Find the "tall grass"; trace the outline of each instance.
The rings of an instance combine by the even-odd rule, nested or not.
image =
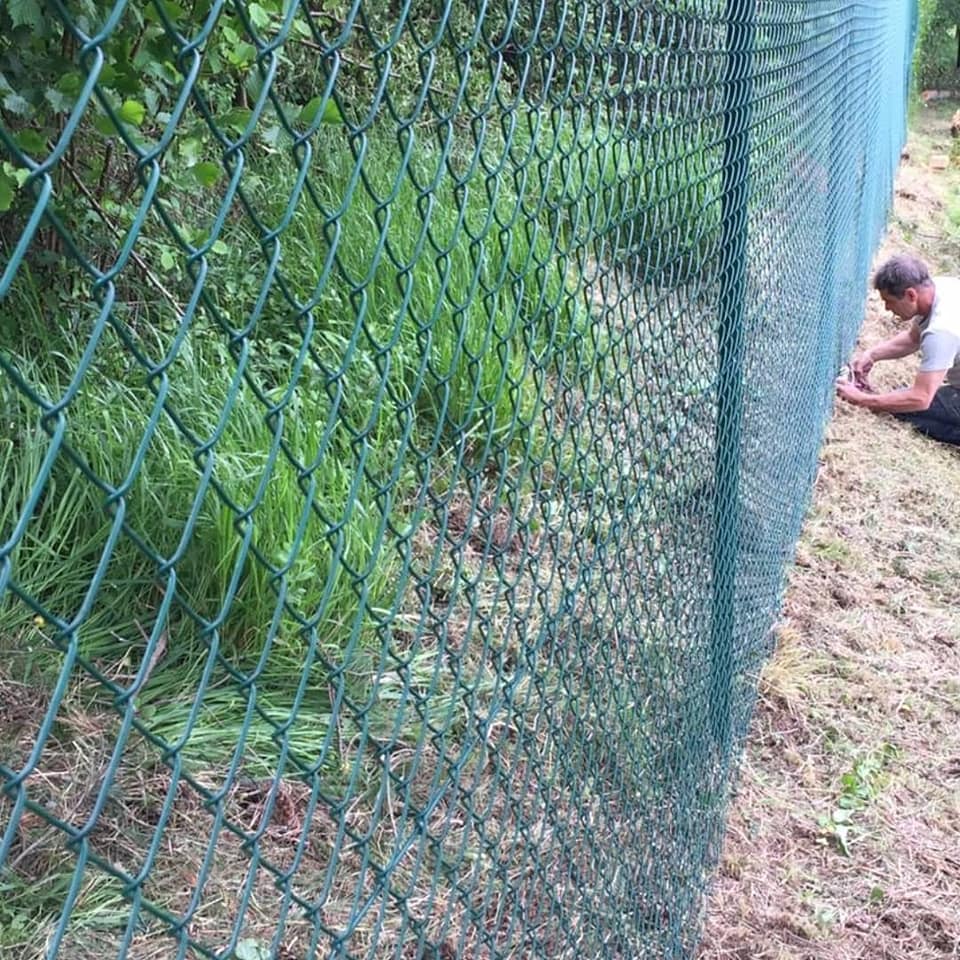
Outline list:
[[[6,365],[49,405],[71,396],[60,418],[43,419],[41,406],[0,370],[0,544],[12,537],[9,589],[0,595],[0,647],[17,677],[52,682],[71,643],[97,682],[76,675],[72,701],[100,734],[80,744],[65,736],[50,749],[91,751],[91,776],[102,776],[128,693],[140,735],[132,734],[111,796],[143,796],[143,808],[160,809],[176,763],[205,800],[196,824],[178,826],[204,851],[213,793],[249,779],[280,782],[302,776],[327,804],[349,800],[413,836],[418,803],[442,813],[450,781],[490,789],[485,769],[501,733],[550,754],[560,747],[569,777],[596,765],[594,727],[625,705],[591,693],[569,741],[541,743],[544,715],[580,706],[570,674],[590,670],[615,621],[632,615],[626,595],[640,583],[609,550],[626,516],[641,517],[649,505],[630,484],[651,486],[653,468],[630,434],[654,415],[637,398],[680,365],[667,338],[635,309],[645,285],[660,272],[674,283],[712,240],[712,147],[627,138],[587,113],[517,111],[509,126],[451,130],[408,127],[397,140],[376,131],[348,142],[340,129],[321,130],[304,192],[290,209],[299,167],[281,150],[248,158],[247,216],[230,214],[202,266],[150,260],[173,297],[187,304],[204,270],[203,297],[189,322],[121,275],[116,304],[95,345],[96,302],[58,312],[72,297],[50,298],[25,270],[0,312],[0,349]],[[73,861],[50,856],[34,908],[25,906],[29,872],[10,880],[8,916],[49,932],[57,921]],[[125,892],[96,876],[78,901],[70,930],[119,928]],[[185,239],[200,245],[217,214],[213,197],[208,210],[183,203]],[[146,254],[175,250],[155,216],[137,247]],[[640,796],[642,777],[609,761],[608,781]],[[103,814],[123,835],[135,801]],[[150,817],[129,843],[135,859],[150,842]],[[638,714],[631,735],[642,741],[651,718]],[[235,833],[253,829],[234,810],[227,814]]]
[[[3,533],[7,537],[35,487],[42,488],[38,504],[11,556],[13,582],[60,621],[70,623],[93,584],[98,596],[78,635],[81,655],[107,669],[140,650],[158,617],[164,590],[175,571],[177,596],[166,625],[166,657],[141,695],[141,706],[164,694],[164,672],[192,681],[216,642],[220,667],[213,683],[224,680],[223,670],[259,675],[264,687],[293,691],[305,666],[305,633],[323,634],[319,649],[334,663],[355,634],[368,639],[373,627],[360,621],[394,589],[393,571],[371,495],[339,456],[331,456],[306,475],[303,466],[314,459],[321,412],[309,402],[271,428],[249,390],[240,389],[232,399],[229,418],[217,432],[220,414],[228,405],[232,367],[212,349],[196,351],[189,344],[169,370],[168,404],[181,424],[161,413],[148,444],[142,443],[156,398],[147,386],[115,379],[104,369],[92,367],[67,412],[65,443],[74,456],[59,455],[46,479],[41,468],[50,439],[40,427],[36,408],[3,380],[3,406],[19,426],[19,436],[0,440],[0,484],[6,492],[2,507]],[[20,372],[55,398],[67,389],[58,372],[22,362]],[[93,580],[120,504],[124,510],[124,531],[98,585]],[[25,619],[24,607],[7,594],[0,612],[0,634],[12,633]],[[177,695],[186,706],[197,691],[183,682]]]
[[[76,635],[82,656],[122,684],[139,670],[148,635],[162,630],[163,649],[136,701],[145,725],[201,760],[228,760],[243,728],[250,761],[266,770],[289,739],[293,714],[312,717],[296,747],[304,757],[317,756],[327,739],[332,683],[359,705],[377,700],[371,685],[383,682],[382,648],[410,594],[409,539],[423,522],[425,489],[441,494],[458,483],[456,464],[467,463],[471,475],[509,454],[514,491],[529,487],[531,464],[553,456],[559,471],[583,460],[580,433],[557,418],[557,392],[589,405],[610,390],[603,380],[625,376],[616,352],[625,334],[587,302],[582,283],[591,261],[633,250],[638,257],[677,257],[707,228],[693,216],[710,189],[708,147],[654,161],[585,114],[530,114],[502,130],[477,125],[469,135],[407,129],[398,140],[375,133],[348,143],[341,129],[322,130],[301,202],[287,209],[298,168],[280,153],[260,157],[262,187],[244,195],[255,218],[227,218],[217,251],[208,256],[205,298],[188,331],[157,306],[137,314],[116,306],[65,411],[64,447],[46,464],[53,426],[7,377],[0,378],[5,433],[0,433],[0,537],[9,538],[35,492],[40,497],[10,555],[15,585],[51,616],[50,637],[60,645],[90,590],[95,598]],[[88,316],[70,324],[48,321],[46,307],[25,269],[0,318],[0,345],[11,368],[53,404],[72,388],[91,328]],[[0,601],[0,635],[12,636],[31,614],[8,590]],[[597,467],[571,472],[572,489],[596,483]],[[187,292],[191,282],[181,265],[169,281]],[[113,554],[103,559],[112,531],[123,521]],[[214,215],[200,210],[192,234]],[[252,682],[262,709],[250,710]]]

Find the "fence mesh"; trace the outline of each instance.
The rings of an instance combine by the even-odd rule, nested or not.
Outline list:
[[[904,2],[813,0],[529,0],[259,0],[12,0],[0,10],[0,297],[0,950],[10,958],[641,958],[692,957],[733,769],[810,487],[836,369],[851,347],[901,145],[913,14]]]

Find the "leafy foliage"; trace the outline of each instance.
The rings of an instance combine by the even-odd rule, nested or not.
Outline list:
[[[113,5],[103,0],[82,0],[69,29],[44,0],[17,0],[0,11],[0,137],[7,154],[0,172],[0,208],[15,210],[2,237],[9,245],[20,231],[46,176],[54,177],[54,196],[47,219],[62,224],[61,232],[84,238],[82,254],[96,263],[132,225],[142,229],[153,174],[162,164],[163,176],[155,188],[169,217],[166,243],[188,250],[201,239],[176,230],[182,210],[216,209],[216,191],[235,168],[238,148],[255,146],[273,152],[283,134],[294,141],[325,123],[339,123],[341,112],[328,93],[311,97],[307,92],[328,87],[317,80],[318,58],[307,47],[314,30],[305,16],[285,16],[282,0],[235,4],[222,10],[210,0],[182,4],[169,0],[127,5],[117,23],[111,21]],[[62,241],[49,228],[35,264],[60,251]],[[144,227],[146,243],[163,241],[157,223]],[[265,83],[269,71],[277,72],[277,82]],[[269,123],[254,122],[269,113]]]
[[[951,89],[960,85],[960,46],[960,0],[919,0],[919,22],[914,57],[914,79],[919,90],[946,88]]]
[[[817,819],[824,837],[832,839],[840,852],[849,857],[851,845],[859,839],[861,832],[859,826],[853,822],[856,814],[865,810],[875,799],[884,784],[886,767],[899,758],[899,749],[891,743],[884,743],[879,747],[857,758],[849,771],[843,774],[840,780],[840,792],[833,810]]]

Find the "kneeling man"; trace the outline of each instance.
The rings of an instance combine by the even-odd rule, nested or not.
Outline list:
[[[877,412],[890,413],[911,424],[919,431],[943,442],[960,445],[960,278],[938,276],[932,278],[924,262],[910,255],[897,255],[888,260],[876,271],[873,282],[888,310],[909,324],[908,328],[852,358],[853,382],[838,380],[837,393],[844,400]],[[866,388],[866,376],[877,361],[904,357],[919,350],[921,363],[913,385],[905,389],[875,394]]]

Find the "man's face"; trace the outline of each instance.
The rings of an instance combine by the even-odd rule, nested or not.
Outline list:
[[[905,320],[910,320],[920,312],[918,305],[918,295],[916,288],[908,287],[900,298],[887,291],[880,291],[880,295],[887,310],[899,318]]]

